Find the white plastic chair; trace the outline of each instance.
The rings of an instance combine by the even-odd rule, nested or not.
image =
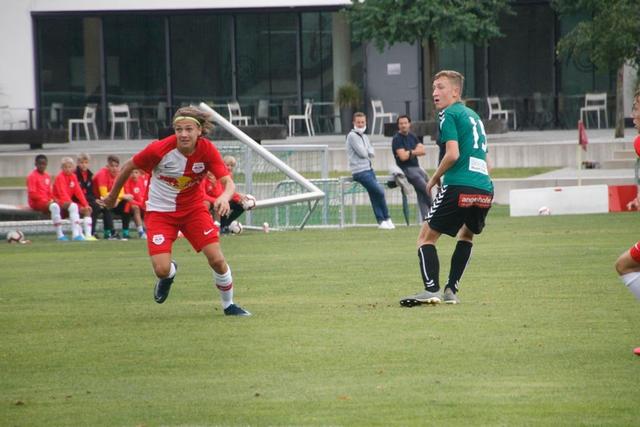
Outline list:
[[[585,102],[584,107],[580,108],[580,117],[583,121],[586,127],[588,127],[588,123],[589,113],[594,112],[596,113],[597,117],[598,128],[600,128],[600,112],[602,112],[604,116],[605,121],[605,125],[608,129],[607,102],[607,93],[587,93],[585,96]]]
[[[92,140],[91,136],[90,129],[93,129],[94,134],[97,141],[99,138],[96,123],[96,107],[92,105],[86,105],[84,111],[82,119],[69,119],[68,122],[69,142],[73,140],[74,133],[74,129],[75,125],[79,125],[78,132],[78,138],[80,135],[80,130],[83,126],[87,140]]]
[[[385,112],[384,109],[382,100],[376,99],[372,99],[371,103],[373,111],[372,128],[372,133],[375,133],[376,125],[376,121],[380,118],[380,134],[383,134],[384,119],[388,119],[390,123],[394,121],[397,114],[390,112]]]
[[[303,120],[306,126],[308,136],[315,136],[315,132],[312,121],[312,110],[313,106],[312,102],[305,102],[305,111],[303,115],[288,115],[289,131],[289,136],[293,136],[295,131],[295,120]]]
[[[488,111],[488,119],[491,120],[493,116],[504,117],[504,118],[508,125],[510,114],[513,118],[513,130],[517,129],[517,122],[516,113],[514,109],[502,109],[501,104],[499,97],[487,97]]]
[[[232,124],[237,121],[238,123],[243,124],[248,127],[250,116],[244,116],[242,115],[240,106],[238,102],[228,102],[227,105],[229,113],[229,119]]]
[[[141,139],[141,133],[140,122],[138,118],[132,118],[130,112],[128,104],[110,104],[109,106],[111,123],[111,140],[113,140],[115,135],[115,129],[117,124],[123,124],[123,134],[125,139],[128,139],[129,135],[129,125],[134,123],[137,125],[138,135],[138,139]]]

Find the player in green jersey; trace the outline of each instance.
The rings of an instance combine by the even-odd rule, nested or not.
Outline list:
[[[486,216],[493,200],[493,185],[489,175],[487,160],[487,143],[483,123],[477,114],[462,103],[461,98],[463,90],[464,77],[456,71],[444,70],[435,75],[433,83],[433,97],[435,105],[439,112],[438,116],[440,132],[438,143],[441,153],[439,166],[427,183],[427,191],[430,195],[435,186],[440,188],[419,234],[417,243],[420,270],[424,285],[424,291],[401,299],[400,304],[407,307],[423,304],[436,304],[442,302],[453,304],[460,303],[457,293],[459,283],[471,255],[473,237],[484,229]],[[457,244],[451,259],[451,267],[447,284],[441,293],[439,281],[439,262],[436,246],[437,241],[443,233],[457,238]]]

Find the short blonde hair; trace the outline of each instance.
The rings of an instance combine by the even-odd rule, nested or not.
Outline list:
[[[453,85],[460,88],[460,95],[462,96],[463,91],[464,87],[464,76],[460,73],[456,71],[452,70],[442,70],[437,73],[434,77],[434,81],[440,78],[444,77],[448,79]]]
[[[79,153],[76,158],[77,163],[78,162],[83,161],[90,161],[90,157],[89,154],[82,152],[84,153]]]
[[[65,166],[63,165],[69,164],[74,165],[74,160],[70,157],[63,157],[61,160],[61,167]]]
[[[223,157],[223,160],[225,164],[232,168],[235,168],[237,164],[237,161],[235,157],[231,155],[227,155]]]

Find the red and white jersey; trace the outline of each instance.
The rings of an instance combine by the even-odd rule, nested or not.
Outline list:
[[[135,181],[131,176],[124,185],[124,194],[131,194],[134,198],[129,202],[144,209],[145,207],[145,200],[147,191],[148,181],[146,174],[138,177]]]
[[[53,186],[53,197],[56,202],[61,205],[75,200],[81,207],[87,207],[88,203],[78,181],[75,173],[67,174],[61,171],[55,178]]]
[[[139,168],[151,175],[146,206],[146,211],[171,212],[185,211],[202,206],[204,198],[203,193],[199,187],[200,181],[206,176],[206,172],[210,171],[219,179],[229,174],[221,155],[212,142],[202,137],[198,139],[194,153],[187,157],[182,154],[177,148],[177,139],[174,134],[164,139],[155,141],[133,157],[133,163]]]
[[[27,178],[28,201],[29,205],[33,208],[38,205],[47,203],[52,200],[52,188],[50,175],[47,172],[41,173],[36,169],[34,169]]]

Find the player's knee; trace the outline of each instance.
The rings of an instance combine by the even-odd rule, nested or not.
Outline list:
[[[169,263],[165,264],[154,264],[153,267],[155,275],[159,278],[163,278],[168,277],[171,271],[171,265],[172,264]]]
[[[622,275],[627,273],[628,272],[627,263],[625,257],[626,253],[622,255],[616,260],[614,267],[618,275]]]
[[[228,268],[227,265],[225,258],[222,255],[221,257],[217,257],[210,259],[209,260],[209,264],[214,271],[219,274],[225,274]]]

